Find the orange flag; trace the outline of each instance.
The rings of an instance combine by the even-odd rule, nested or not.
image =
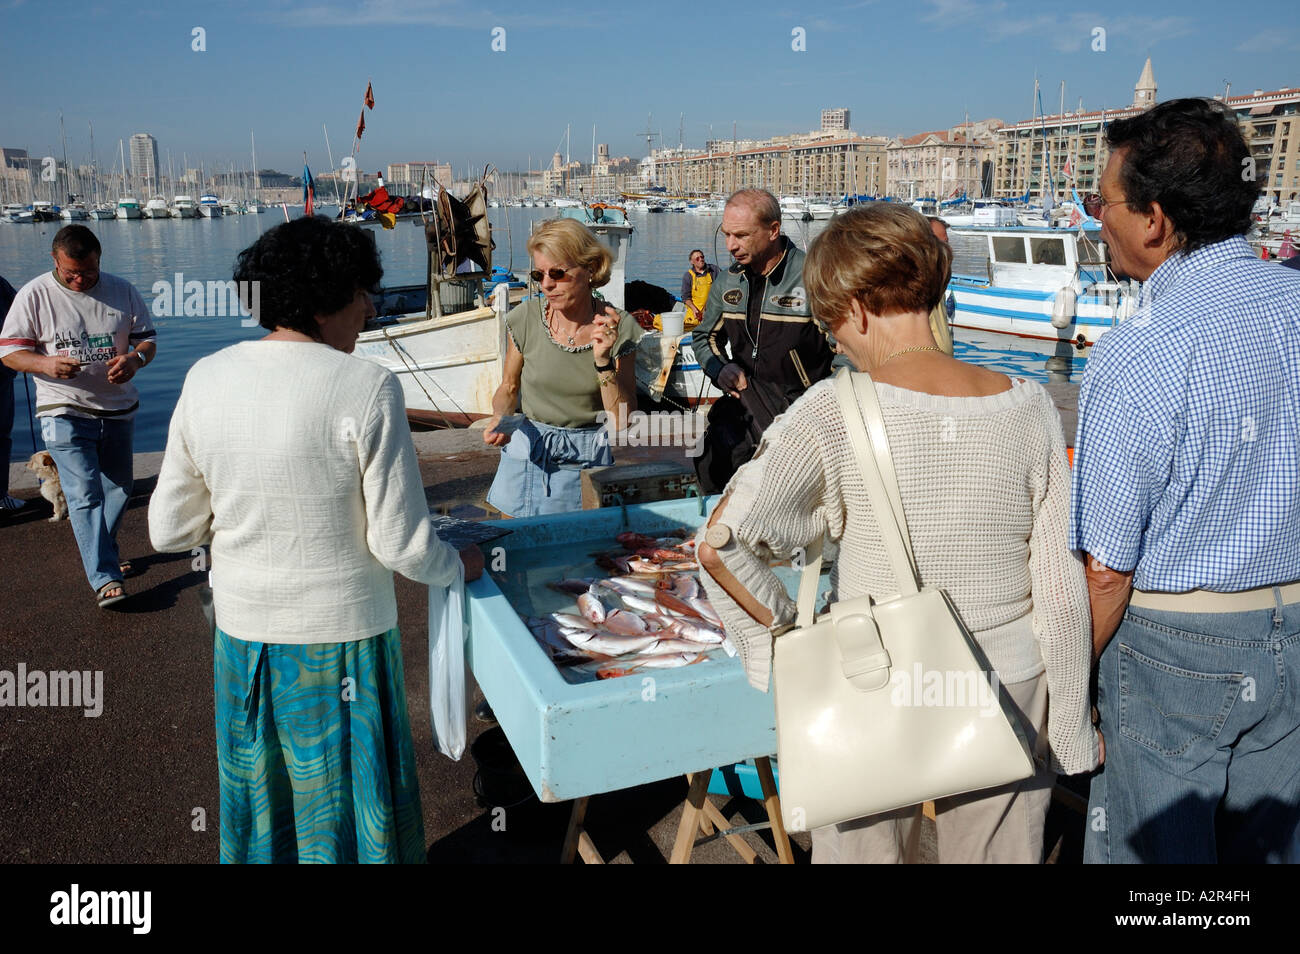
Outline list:
[[[360,114],[355,136],[359,140],[362,136],[365,129],[364,108]]]
[[[364,99],[365,106],[373,110],[375,103],[371,84],[369,81],[368,84]]]

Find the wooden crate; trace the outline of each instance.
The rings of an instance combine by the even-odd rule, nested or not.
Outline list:
[[[697,477],[691,466],[679,461],[657,461],[586,469],[582,473],[582,509],[591,509],[622,504],[629,505],[676,499],[686,497],[690,488],[698,488]]]

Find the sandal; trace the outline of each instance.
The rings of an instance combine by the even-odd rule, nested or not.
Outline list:
[[[97,600],[99,608],[105,608],[126,599],[127,595],[122,582],[120,581],[110,581],[102,586],[97,593]],[[106,595],[116,589],[119,595],[113,596]]]
[[[122,560],[119,564],[119,569],[124,579],[130,578],[136,575],[136,572],[131,561],[129,560]]]

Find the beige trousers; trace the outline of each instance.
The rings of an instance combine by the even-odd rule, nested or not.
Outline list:
[[[935,800],[939,863],[1017,863],[1038,864],[1042,862],[1045,821],[1056,776],[1046,765],[1047,674],[1041,672],[1036,678],[1004,686],[1021,715],[1021,726],[1034,752],[1038,770],[1034,776],[1006,786]],[[914,863],[918,861],[923,806],[914,806],[813,830],[812,863]]]

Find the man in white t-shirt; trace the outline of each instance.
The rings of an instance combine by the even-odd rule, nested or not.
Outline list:
[[[121,560],[115,539],[131,492],[133,420],[139,397],[131,379],[155,355],[155,333],[145,301],[129,281],[99,271],[101,247],[93,232],[83,225],[69,225],[59,230],[53,242],[54,269],[21,287],[0,330],[0,361],[13,370],[32,374],[36,382],[36,410],[46,447],[56,463],[86,575],[101,607],[126,598],[122,582],[131,565]]]

